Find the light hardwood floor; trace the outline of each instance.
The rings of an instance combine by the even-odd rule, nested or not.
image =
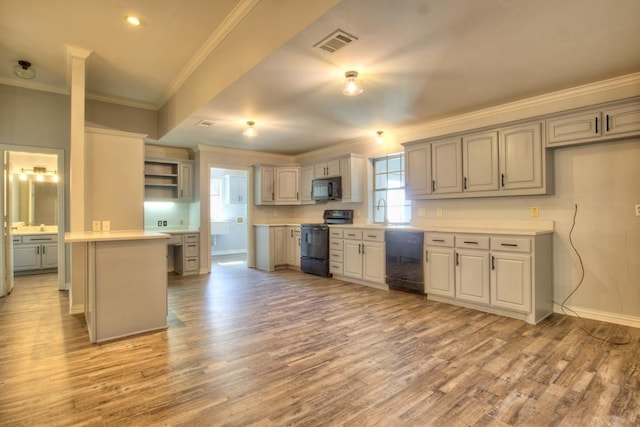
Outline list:
[[[68,296],[50,284],[19,280],[13,293],[0,301],[0,425],[166,425],[277,426],[288,425],[423,426],[504,425],[623,426],[640,425],[640,330],[584,321],[586,328],[609,338],[629,332],[633,343],[619,347],[593,339],[579,329],[577,319],[557,314],[537,325],[426,300],[423,296],[393,291],[388,292],[290,271],[268,273],[232,265],[216,268],[212,276],[169,277],[169,330],[91,346],[82,315],[68,315]]]

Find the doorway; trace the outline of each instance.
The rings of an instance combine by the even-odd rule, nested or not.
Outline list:
[[[217,264],[221,266],[234,265],[247,265],[248,240],[248,172],[243,169],[235,169],[211,167],[210,171],[209,196],[210,200],[209,218],[211,234],[211,249],[212,265]]]
[[[29,283],[41,281],[43,285],[56,286],[62,290],[66,289],[64,237],[64,154],[62,150],[22,146],[9,146],[1,145],[0,149],[2,157],[2,180],[3,196],[1,200],[3,221],[2,243],[0,247],[0,257],[3,273],[0,278],[0,296],[8,296],[12,291],[15,284],[26,280],[15,281],[16,277],[29,276]]]

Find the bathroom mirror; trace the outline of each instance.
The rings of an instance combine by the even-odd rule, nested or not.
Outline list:
[[[58,183],[46,180],[42,181],[38,181],[35,175],[28,175],[26,180],[19,180],[19,174],[14,174],[13,179],[13,195],[12,218],[12,223],[22,223],[26,226],[33,225],[37,225],[54,226],[58,224],[57,199],[58,187]]]

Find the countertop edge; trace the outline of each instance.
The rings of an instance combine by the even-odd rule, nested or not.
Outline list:
[[[65,243],[95,242],[104,241],[117,241],[140,240],[169,239],[171,235],[165,233],[142,231],[115,231],[111,232],[71,232],[65,233]]]
[[[378,225],[356,224],[330,224],[329,227],[333,228],[383,230],[387,231],[414,232],[434,232],[453,233],[476,234],[489,234],[512,235],[527,235],[532,236],[548,234],[552,234],[555,230],[546,228],[537,229],[517,228],[479,227],[466,227],[444,226],[390,226]]]

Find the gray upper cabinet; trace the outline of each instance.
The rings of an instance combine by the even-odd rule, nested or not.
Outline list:
[[[494,191],[499,189],[498,138],[498,131],[491,131],[465,136],[462,138],[463,178],[463,189],[465,192],[488,191]]]
[[[640,101],[636,100],[614,103],[594,108],[580,110],[551,117],[546,120],[547,146],[552,147],[597,142],[631,136],[640,135]]]
[[[504,128],[499,131],[499,154],[500,186],[501,190],[528,189],[542,188],[543,184],[543,149],[541,135],[541,121],[532,123]]]
[[[194,162],[191,160],[187,160],[164,158],[147,158],[144,162],[145,201],[167,201],[190,202],[194,200]]]
[[[432,190],[433,194],[458,193],[462,192],[462,158],[461,141],[459,137],[444,140],[431,143],[432,165]]]
[[[432,193],[431,154],[431,143],[425,142],[405,147],[405,163],[406,167],[405,174],[405,191],[407,199],[417,199],[424,198]]]
[[[190,160],[180,160],[179,178],[178,182],[179,186],[179,192],[178,196],[179,201],[191,202],[194,198],[194,162]]]

